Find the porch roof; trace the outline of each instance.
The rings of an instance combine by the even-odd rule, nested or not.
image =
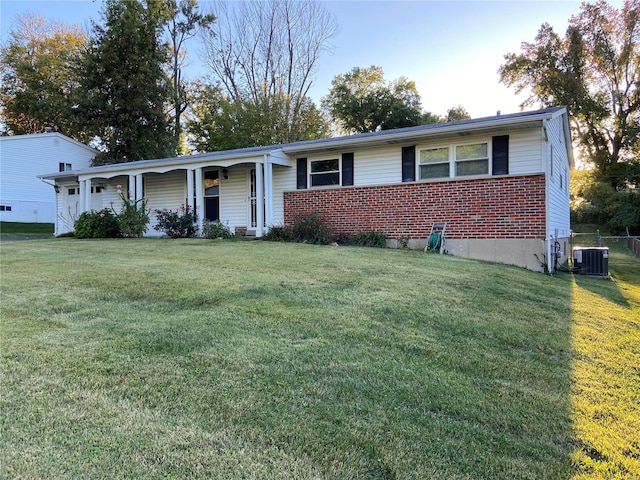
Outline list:
[[[267,147],[256,147],[215,152],[210,152],[178,157],[144,160],[98,166],[85,169],[52,173],[39,176],[39,178],[52,180],[72,177],[95,178],[110,178],[121,175],[133,175],[141,173],[164,173],[173,170],[211,166],[228,167],[242,163],[264,163],[264,157],[278,147],[271,146]],[[272,163],[283,164],[291,166],[289,162],[276,155]]]

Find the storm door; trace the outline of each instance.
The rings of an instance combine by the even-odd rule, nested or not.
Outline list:
[[[250,169],[250,222],[251,228],[255,228],[257,225],[257,201],[256,178],[256,169]]]
[[[204,195],[205,219],[211,221],[219,221],[220,215],[219,190],[220,179],[218,170],[211,170],[207,171],[204,171]]]

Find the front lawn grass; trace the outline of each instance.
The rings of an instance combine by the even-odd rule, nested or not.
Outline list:
[[[54,223],[34,223],[12,222],[0,222],[0,237],[33,238],[43,238],[52,237],[54,233]]]
[[[563,274],[551,277],[516,268],[415,251],[273,243],[135,239],[95,240],[58,239],[35,242],[4,242],[1,246],[1,386],[0,478],[10,478],[419,479],[519,479],[636,478],[640,473],[638,366],[640,362],[640,273],[630,268],[611,281]]]

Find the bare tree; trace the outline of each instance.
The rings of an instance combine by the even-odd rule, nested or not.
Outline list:
[[[190,100],[185,82],[182,77],[183,70],[187,53],[184,48],[185,43],[196,36],[199,31],[208,29],[215,21],[215,16],[211,14],[200,14],[198,7],[198,0],[166,0],[167,16],[168,17],[165,28],[169,38],[169,45],[171,57],[171,69],[169,76],[171,81],[172,138],[170,154],[174,155],[183,153],[182,143],[182,115],[189,105]]]
[[[212,74],[232,101],[251,101],[257,104],[270,99],[284,96],[287,100],[282,113],[284,122],[293,128],[298,120],[307,95],[312,84],[320,55],[331,48],[329,41],[338,30],[336,18],[319,2],[311,0],[267,0],[258,2],[217,2],[214,8],[218,20],[212,30],[203,32],[206,59]]]

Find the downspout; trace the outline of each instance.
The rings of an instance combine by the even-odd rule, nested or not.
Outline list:
[[[60,188],[57,184],[53,183],[46,182],[43,178],[39,178],[42,182],[48,185],[52,186],[55,192],[55,200],[54,204],[55,208],[54,234],[54,237],[57,237],[59,229],[58,222],[59,213],[58,208],[58,195],[60,192]]]
[[[545,141],[544,146],[544,167],[545,189],[545,241],[547,272],[550,276],[553,272],[552,247],[552,241],[549,222],[550,222],[549,212],[550,204],[549,192],[550,180],[548,175],[550,171],[549,158],[549,140],[547,130],[547,119],[542,119],[542,129]]]

